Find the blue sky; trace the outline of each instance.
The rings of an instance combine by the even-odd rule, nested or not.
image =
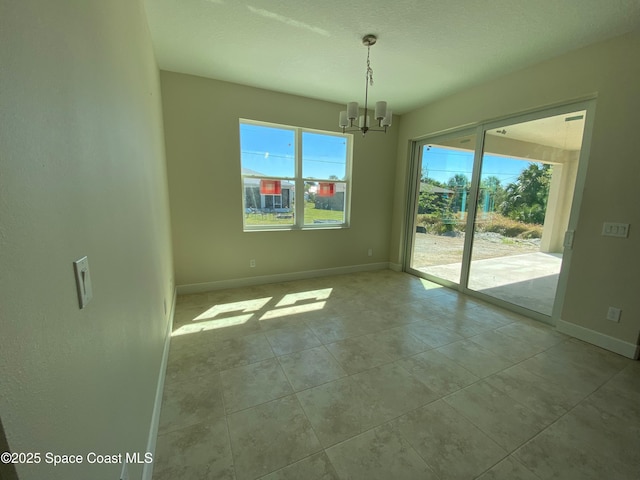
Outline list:
[[[240,129],[242,166],[270,176],[295,177],[295,131],[286,129],[247,124],[241,124]],[[342,180],[346,174],[346,162],[347,146],[345,137],[302,132],[303,176],[307,178],[329,179],[332,174]]]
[[[240,129],[242,166],[269,176],[294,178],[295,174],[295,130],[242,123]],[[307,178],[329,179],[332,174],[341,179],[346,175],[346,154],[347,150],[346,139],[340,136],[326,135],[309,132],[302,132],[303,175]],[[431,145],[423,154],[423,169],[427,169],[429,178],[445,183],[456,173],[463,173],[471,180],[473,161],[473,152],[455,150]],[[503,186],[515,181],[520,173],[530,165],[528,161],[490,155],[484,155],[482,177],[495,176],[499,178]]]
[[[460,173],[465,174],[471,181],[474,153],[433,146],[428,149],[424,149],[422,162],[423,172],[426,168],[429,177],[446,184],[449,179],[456,174]],[[528,161],[490,155],[483,156],[482,178],[493,176],[499,178],[503,187],[515,181],[520,173],[532,163]]]

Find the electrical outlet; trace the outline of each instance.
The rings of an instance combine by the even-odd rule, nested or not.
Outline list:
[[[249,265],[251,268],[255,268],[256,266],[256,260],[254,259],[250,259]]]
[[[369,257],[373,256],[373,249],[371,248],[369,248],[367,253]]]
[[[609,307],[608,310],[606,319],[617,323],[620,322],[621,313],[622,309],[615,307]]]

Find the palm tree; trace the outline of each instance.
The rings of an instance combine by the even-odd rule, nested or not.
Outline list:
[[[550,164],[531,163],[529,167],[522,171],[515,182],[508,185],[505,190],[505,198],[500,207],[502,214],[523,222],[540,224],[544,223],[550,184],[552,169]]]

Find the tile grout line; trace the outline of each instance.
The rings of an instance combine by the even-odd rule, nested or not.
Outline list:
[[[374,335],[389,331],[390,329],[399,328],[416,323],[421,321],[421,319],[416,320],[407,324],[390,326],[385,325],[385,328],[362,334],[353,336],[327,343],[322,342],[313,328],[303,318],[301,321],[311,332],[314,337],[320,342],[320,345],[311,347],[303,348],[302,350],[298,350],[281,355],[276,355],[272,344],[267,335],[266,336],[267,331],[262,329],[258,332],[265,338],[273,356],[276,360],[277,365],[282,372],[290,387],[292,392],[247,408],[248,409],[274,401],[289,395],[296,395],[296,402],[300,407],[312,431],[318,440],[319,442],[314,426],[310,421],[307,413],[302,406],[298,397],[297,394],[332,382],[341,379],[346,379],[370,370],[399,362],[399,361],[414,357],[427,352],[435,350],[442,347],[456,342],[456,341],[436,347],[432,347],[425,343],[428,348],[423,351],[413,355],[403,356],[398,359],[392,359],[381,364],[366,368],[360,371],[352,373],[346,372],[348,374],[344,377],[339,377],[338,379],[330,380],[296,392],[291,381],[282,365],[281,357],[309,350],[314,348],[323,347],[324,351],[328,352],[331,357],[343,368],[342,365],[329,349],[328,350],[327,345],[350,339]],[[482,381],[484,381],[492,376],[505,371],[541,354],[544,353],[562,343],[566,342],[566,339],[565,339],[525,358],[491,374],[480,378],[468,385],[461,387],[454,391],[427,402],[417,407],[381,423],[373,426],[349,438],[330,446],[325,449],[320,441],[321,450],[326,456],[326,449],[339,445],[365,433],[397,420],[399,418],[434,402],[440,400],[444,400],[446,403],[445,397],[452,395],[457,392],[470,387]],[[602,388],[627,367],[626,366],[609,376],[609,378],[600,384],[596,389],[585,396],[567,411],[552,422],[531,438],[527,440],[510,452],[503,459],[499,460],[502,461],[515,453],[525,445],[540,435],[566,415],[582,404],[587,399]],[[485,333],[493,332],[494,333],[500,328],[513,324],[522,324],[517,320],[510,323],[510,324],[498,326],[468,337],[465,336],[463,340],[457,340],[460,341],[466,341],[468,340],[475,343],[472,339],[476,336]],[[228,419],[229,415],[236,413],[226,414],[226,404],[223,391],[221,392],[223,408],[227,430],[229,437],[230,447],[231,445],[230,433]],[[262,361],[271,360],[269,359],[264,359],[262,360],[258,360],[236,367],[232,367],[222,370],[218,370],[216,374],[220,377],[221,372],[254,364]],[[280,470],[319,453],[321,451],[318,451],[295,461],[274,471]],[[417,377],[412,374],[404,365],[397,365],[422,384],[429,388],[429,386]],[[502,358],[502,356],[489,348],[476,344],[478,347],[499,357]],[[456,362],[457,361],[446,356],[449,360],[464,370],[475,376],[472,372],[468,371],[464,366]],[[514,402],[522,406],[528,410],[532,410],[511,397],[507,392],[501,392],[506,395]],[[412,302],[406,300],[394,305],[395,306],[405,305]],[[534,372],[529,373],[542,380],[546,380],[543,377]],[[257,332],[250,332],[239,335],[240,338]],[[479,304],[469,308],[482,308],[486,306]],[[196,378],[206,376],[204,375],[195,375],[188,378]],[[476,425],[477,428],[486,435],[489,435],[480,428]],[[284,326],[273,330],[280,330],[288,327]],[[406,441],[415,449],[411,443],[405,438]],[[232,448],[232,455],[235,459],[235,456]],[[449,330],[445,325],[441,327]],[[518,461],[516,457],[514,455],[514,460]],[[428,466],[430,464],[423,459]],[[237,411],[240,412],[246,410],[245,409]],[[330,464],[335,468],[329,459]],[[413,338],[417,338],[410,334],[409,334]],[[510,362],[511,364],[511,360],[504,358]],[[495,466],[501,462],[496,462]],[[456,332],[450,329],[454,334]],[[264,475],[267,475],[273,472],[270,472]],[[492,466],[487,471],[494,467]],[[486,471],[480,474],[483,475]],[[418,340],[424,343],[418,338]],[[463,417],[467,417],[462,414]]]
[[[617,373],[610,377],[607,381],[603,383],[599,386],[592,392],[588,394],[558,417],[533,436],[519,445],[513,450],[509,452],[508,456],[515,456],[515,459],[530,471],[529,466],[525,463],[520,460],[515,454],[525,446],[546,432],[550,428],[557,423],[563,418],[568,415],[578,407],[586,400],[603,387],[614,377]],[[529,372],[534,375],[535,375],[544,380],[544,378],[539,376],[534,372]],[[531,471],[535,476],[539,478],[538,475]],[[556,346],[549,347],[546,351]],[[569,340],[565,340],[563,343]]]

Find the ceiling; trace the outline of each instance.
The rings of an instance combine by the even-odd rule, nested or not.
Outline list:
[[[370,49],[375,83],[370,92],[371,101],[386,99],[395,113],[404,113],[436,99],[481,82],[581,47],[640,28],[640,0],[493,0],[482,2],[475,0],[315,0],[145,0],[156,57],[161,69],[190,74],[340,103],[355,101],[363,104],[366,57],[366,49],[361,42],[362,35],[372,33],[378,36],[378,43]]]
[[[553,116],[516,124],[508,125],[495,129],[487,130],[487,134],[493,136],[506,138],[528,142],[534,144],[547,146],[562,150],[576,151],[581,149],[585,121],[586,111],[577,111],[569,113]]]

